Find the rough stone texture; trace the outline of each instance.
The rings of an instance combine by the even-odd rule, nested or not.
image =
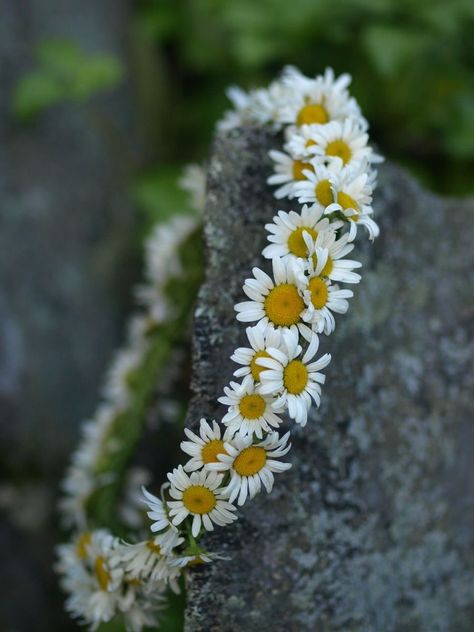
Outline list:
[[[120,338],[121,318],[133,269],[130,258],[133,210],[125,194],[128,171],[124,149],[131,150],[132,115],[127,83],[109,94],[96,97],[84,107],[62,104],[44,113],[31,126],[21,126],[12,119],[10,107],[14,87],[23,74],[35,68],[34,48],[46,38],[71,38],[89,53],[113,54],[126,63],[126,38],[130,0],[85,0],[77,4],[60,0],[0,0],[0,435],[1,451],[0,520],[0,565],[4,580],[0,604],[0,630],[63,630],[77,627],[61,615],[63,604],[52,569],[56,525],[55,502],[58,479],[77,440],[80,419],[93,412],[97,399],[97,384]]]
[[[358,253],[364,264],[364,276],[347,317],[339,317],[336,332],[321,345],[333,354],[321,405],[304,430],[293,428],[292,470],[278,476],[273,494],[263,494],[246,506],[236,524],[206,537],[210,548],[232,557],[232,561],[203,566],[193,572],[188,597],[185,632],[295,631],[302,632],[472,632],[474,617],[474,427],[472,423],[474,288],[472,284],[474,220],[474,201],[443,200],[425,191],[403,171],[388,163],[381,168],[375,206],[382,234],[373,247],[361,238]],[[187,423],[196,428],[200,416],[222,416],[224,409],[215,402],[234,369],[228,355],[243,341],[244,326],[236,323],[232,305],[243,298],[241,285],[254,265],[262,265],[261,250],[265,242],[264,223],[270,221],[277,207],[288,209],[288,203],[276,203],[265,181],[270,169],[267,150],[278,141],[265,131],[245,130],[218,135],[211,156],[206,217],[207,277],[201,291],[195,317],[193,389],[195,393]]]

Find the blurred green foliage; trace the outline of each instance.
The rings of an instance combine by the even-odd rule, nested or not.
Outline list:
[[[284,64],[295,64],[308,74],[315,74],[330,65],[338,72],[350,72],[353,76],[353,91],[371,124],[373,137],[385,154],[406,163],[433,187],[456,194],[472,189],[470,173],[474,165],[474,4],[471,0],[302,0],[235,0],[143,0],[137,4],[134,32],[137,56],[144,100],[155,90],[159,102],[146,133],[155,134],[158,160],[167,162],[205,156],[213,125],[226,106],[223,89],[230,83],[238,83],[246,87],[268,83]],[[155,88],[149,89],[149,81],[155,82]]]
[[[23,122],[30,121],[46,108],[64,101],[81,102],[85,101],[99,91],[110,89],[118,83],[123,72],[119,63],[113,56],[105,55],[88,55],[76,44],[69,40],[44,40],[36,50],[36,68],[23,76],[17,85],[12,98],[12,114],[19,120]]]
[[[138,135],[142,140],[142,162],[152,166],[132,187],[132,192],[148,217],[164,217],[180,201],[172,191],[179,166],[191,160],[205,159],[215,122],[228,106],[224,91],[231,82],[247,88],[268,83],[287,64],[294,64],[310,75],[329,67],[353,74],[352,90],[371,124],[372,136],[384,154],[407,165],[430,186],[441,191],[459,195],[472,190],[471,177],[474,162],[474,0],[291,0],[136,0],[130,23],[130,82],[136,99]],[[37,50],[36,68],[24,76],[13,93],[12,110],[19,121],[30,121],[44,109],[63,101],[84,102],[96,93],[116,86],[122,77],[121,65],[112,56],[87,54],[69,40],[47,40]]]

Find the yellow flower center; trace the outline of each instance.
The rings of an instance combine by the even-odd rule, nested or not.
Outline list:
[[[257,363],[257,359],[265,357],[265,358],[269,358],[271,356],[265,351],[258,351],[253,357],[251,361],[250,366],[251,373],[255,381],[259,381],[261,372],[267,368],[262,366]]]
[[[313,139],[308,139],[305,144],[305,148],[307,148],[311,146],[313,146],[317,144]]]
[[[287,243],[289,251],[296,256],[304,258],[308,256],[308,250],[305,242],[303,236],[303,232],[305,231],[310,234],[313,239],[316,239],[318,233],[313,229],[309,227],[304,226],[298,228],[291,233],[288,239]]]
[[[315,188],[315,192],[316,198],[321,205],[325,207],[329,206],[334,200],[333,194],[330,181],[326,179],[319,181]]]
[[[330,275],[333,269],[333,262],[332,258],[328,255],[326,262],[319,274],[323,277],[326,277]],[[315,269],[316,269],[318,262],[317,255],[315,254],[317,253],[313,254],[313,264]],[[311,280],[310,282],[310,287],[311,285]]]
[[[303,106],[298,113],[296,122],[298,126],[305,124],[326,124],[329,120],[329,116],[327,111],[323,105],[317,104],[308,104]]]
[[[266,452],[264,448],[259,446],[249,446],[243,450],[235,459],[233,465],[233,469],[241,476],[247,477],[252,476],[260,471],[265,466],[267,458]]]
[[[262,396],[257,394],[250,394],[243,396],[239,403],[239,408],[240,412],[244,418],[248,419],[253,420],[257,419],[262,416],[266,408],[266,403]]]
[[[108,587],[111,577],[107,569],[106,565],[105,560],[102,556],[98,556],[95,561],[94,567],[96,576],[99,586],[101,590],[106,591]]]
[[[326,284],[323,279],[317,277],[313,277],[309,282],[308,286],[311,293],[311,299],[313,306],[317,309],[322,309],[326,305],[328,298],[328,289]]]
[[[264,308],[269,320],[274,324],[278,326],[289,326],[299,322],[301,313],[304,309],[304,304],[303,300],[299,294],[296,286],[292,284],[282,284],[273,288],[269,293],[265,299]]]
[[[329,142],[326,148],[326,156],[335,156],[341,158],[341,159],[345,165],[350,161],[352,156],[352,152],[350,148],[346,142],[341,139],[340,139]]]
[[[351,196],[341,190],[337,195],[337,200],[343,209],[344,210],[351,209],[355,210],[353,214],[348,217],[353,220],[357,221],[359,212],[359,205]]]
[[[83,560],[87,558],[88,554],[88,550],[87,549],[91,542],[92,536],[90,532],[83,532],[78,538],[76,544],[76,553],[79,558]]]
[[[215,463],[220,461],[217,457],[218,454],[226,454],[224,447],[224,442],[218,439],[214,439],[205,444],[202,448],[201,453],[201,457],[204,464],[211,463]]]
[[[197,566],[197,565],[201,565],[204,563],[200,556],[196,556],[193,560],[190,560],[187,564],[188,567]]]
[[[148,540],[146,544],[147,548],[151,551],[157,555],[160,555],[161,553],[161,547],[152,540]]]
[[[214,493],[206,487],[199,485],[192,485],[185,490],[183,494],[183,504],[191,513],[200,514],[205,514],[210,512],[215,507],[217,502]]]
[[[140,580],[136,578],[131,578],[125,577],[124,580],[125,583],[131,586],[139,586],[142,584],[141,580]]]
[[[304,391],[308,381],[308,372],[306,366],[300,360],[293,360],[285,367],[283,377],[284,384],[289,393],[297,395]]]
[[[303,170],[307,169],[314,172],[314,169],[310,163],[304,162],[296,159],[293,163],[292,170],[293,180],[305,180],[306,176],[303,174]]]

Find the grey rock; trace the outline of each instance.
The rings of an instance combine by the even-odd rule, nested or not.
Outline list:
[[[291,471],[278,475],[272,495],[261,494],[240,511],[240,519],[233,525],[205,536],[207,547],[232,558],[192,570],[187,600],[185,632],[297,631],[306,632],[471,632],[474,619],[474,427],[472,423],[474,287],[472,283],[474,220],[474,200],[444,200],[424,190],[402,170],[387,162],[382,168],[374,206],[382,234],[373,246],[360,238],[356,252],[363,262],[363,280],[356,290],[348,315],[338,318],[336,332],[321,343],[321,352],[332,352],[320,410],[314,410],[306,428],[292,427]],[[281,141],[271,133],[253,128],[218,134],[210,160],[205,226],[208,274],[199,296],[194,327],[193,399],[186,424],[197,429],[200,417],[221,418],[226,410],[215,402],[235,368],[229,358],[234,348],[244,342],[244,325],[236,322],[233,305],[244,297],[241,287],[254,265],[269,268],[260,255],[266,239],[264,227],[279,207],[288,210],[292,204],[276,201],[265,181],[271,170],[267,150]]]

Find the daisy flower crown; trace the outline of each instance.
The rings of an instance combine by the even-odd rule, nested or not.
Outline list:
[[[319,405],[330,355],[318,353],[320,337],[332,334],[338,317],[348,311],[353,285],[361,282],[361,263],[352,257],[357,237],[367,236],[372,242],[380,232],[373,218],[372,198],[376,180],[375,164],[382,160],[369,145],[368,126],[348,88],[351,78],[346,74],[336,77],[330,68],[317,77],[309,78],[290,66],[269,87],[245,92],[233,86],[227,93],[234,106],[217,126],[223,131],[246,125],[270,126],[281,133],[281,149],[269,151],[274,171],[268,179],[276,200],[287,198],[292,201],[292,211],[275,210],[275,217],[265,225],[268,243],[261,253],[268,272],[256,266],[243,284],[244,299],[235,306],[236,320],[246,325],[247,343],[233,352],[234,376],[217,400],[228,409],[221,420],[201,419],[197,433],[186,428],[181,447],[185,462],[169,472],[158,496],[142,488],[142,499],[150,521],[148,538],[134,543],[123,542],[105,529],[89,530],[82,502],[97,482],[88,477],[91,462],[97,457],[97,446],[110,426],[110,412],[104,411],[89,427],[66,478],[62,510],[75,532],[71,543],[60,546],[58,569],[68,596],[67,609],[93,628],[119,613],[132,631],[155,623],[165,589],[179,590],[180,578],[192,564],[211,563],[221,556],[204,548],[201,539],[205,532],[230,525],[239,517],[238,509],[260,493],[271,493],[276,477],[289,469],[290,433],[280,433],[284,416],[305,427],[311,407]],[[176,252],[196,227],[195,222],[177,219],[171,227],[159,228],[148,246],[152,258],[163,249]],[[150,323],[166,321],[168,308],[146,285],[138,292],[148,305],[147,324],[135,324],[135,339]],[[135,354],[124,354],[109,385],[108,400],[124,396],[124,389],[117,387],[117,374],[123,376],[145,350],[135,343]],[[200,171],[188,172],[186,187],[192,191],[196,206],[202,206],[204,181]],[[161,274],[160,262],[151,264],[148,277]],[[179,275],[179,262],[171,274]]]

